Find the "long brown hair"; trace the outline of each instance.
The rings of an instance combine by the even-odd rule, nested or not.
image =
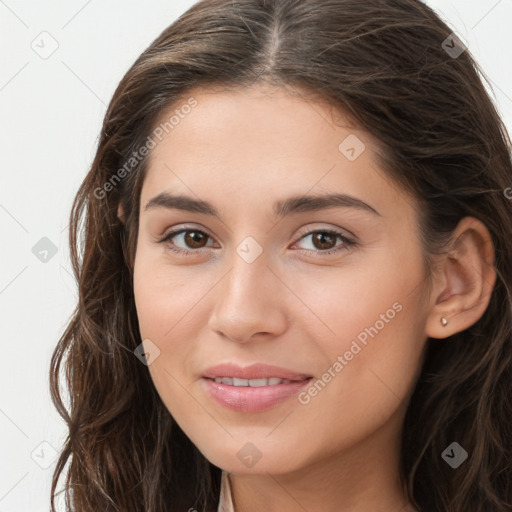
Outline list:
[[[416,197],[421,211],[421,233],[426,257],[440,252],[459,221],[466,216],[476,217],[488,227],[495,246],[497,279],[488,308],[477,324],[445,340],[429,339],[425,362],[406,414],[401,447],[401,470],[410,498],[420,510],[428,512],[503,512],[512,510],[512,200],[512,170],[509,136],[484,86],[486,79],[469,52],[456,43],[449,28],[431,8],[416,0],[201,0],[166,29],[135,62],[120,82],[106,113],[95,158],[76,196],[71,213],[69,234],[73,268],[78,284],[78,305],[54,352],[50,370],[51,398],[70,430],[53,476],[51,502],[54,511],[58,480],[69,461],[64,491],[68,509],[79,512],[217,510],[221,470],[207,461],[177,425],[156,392],[147,368],[133,353],[141,341],[133,295],[132,272],[138,226],[139,198],[147,160],[138,150],[155,138],[155,124],[170,106],[186,105],[194,87],[244,88],[258,82],[316,94],[347,115],[380,142],[382,165],[388,175]],[[457,471],[440,457],[444,449],[456,440],[470,455]],[[70,394],[67,409],[58,386],[62,377]],[[126,215],[124,224],[116,217],[119,203]]]

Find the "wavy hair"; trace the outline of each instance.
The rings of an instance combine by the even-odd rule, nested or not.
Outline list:
[[[187,100],[194,88],[218,87],[237,89],[265,83],[322,98],[376,138],[381,145],[380,162],[387,175],[416,197],[421,216],[421,234],[426,258],[441,253],[458,222],[467,215],[481,220],[489,229],[495,247],[497,279],[486,312],[473,326],[444,340],[429,339],[425,360],[404,420],[401,449],[401,474],[411,501],[423,512],[512,512],[512,179],[510,137],[485,86],[491,85],[467,49],[459,55],[450,54],[452,29],[430,8],[418,0],[203,0],[197,3],[158,36],[122,78],[107,109],[94,161],[75,197],[70,217],[69,239],[73,269],[79,290],[76,308],[52,355],[50,374],[51,398],[69,431],[52,478],[51,512],[58,494],[64,492],[67,510],[86,512],[159,512],[181,510],[215,511],[218,504],[221,469],[210,463],[184,434],[158,396],[147,369],[133,354],[141,341],[133,293],[133,265],[137,238],[141,187],[148,157],[132,159],[149,139],[164,111]],[[442,460],[441,452],[455,440],[469,452],[469,458],[455,471]],[[57,492],[58,480],[67,468],[64,490]],[[116,215],[121,204],[126,216],[122,223]],[[60,389],[63,384],[69,393],[66,404]]]

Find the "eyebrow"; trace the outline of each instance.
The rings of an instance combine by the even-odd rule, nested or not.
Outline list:
[[[371,206],[360,199],[346,194],[335,194],[300,196],[295,196],[276,202],[273,207],[273,213],[276,218],[304,212],[311,212],[340,207],[348,207],[366,211],[378,216],[382,216],[379,212]],[[166,192],[162,192],[148,201],[145,207],[145,211],[156,208],[177,209],[190,212],[199,213],[212,216],[222,220],[219,212],[211,203],[184,195],[172,195]]]

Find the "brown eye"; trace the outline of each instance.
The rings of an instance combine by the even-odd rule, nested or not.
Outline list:
[[[327,232],[316,232],[312,237],[313,244],[316,248],[321,250],[325,250],[333,248],[336,244],[336,236],[333,235]]]
[[[351,240],[339,232],[330,230],[317,230],[307,233],[301,237],[300,241],[311,238],[311,242],[312,248],[306,248],[305,250],[310,253],[312,252],[316,255],[322,256],[327,255],[351,248],[356,245],[356,242]],[[338,245],[336,243],[338,239],[342,241]]]
[[[206,244],[210,236],[206,233],[200,230],[194,229],[179,229],[181,230],[174,231],[165,236],[159,243],[166,243],[169,249],[176,253],[191,254],[195,252],[199,252],[202,248],[206,247]]]
[[[208,238],[208,235],[200,231],[189,230],[185,232],[184,240],[187,246],[194,248],[200,248],[204,246],[204,244]]]

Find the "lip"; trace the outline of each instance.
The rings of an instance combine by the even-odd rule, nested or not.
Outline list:
[[[234,377],[244,379],[257,379],[274,377],[294,381],[302,381],[313,376],[296,372],[277,366],[257,363],[244,367],[231,363],[225,363],[217,365],[206,370],[202,376],[206,378],[213,379],[220,377]]]
[[[257,363],[246,367],[242,367],[231,363],[226,363],[209,368],[203,375],[202,382],[205,391],[218,403],[229,409],[239,412],[260,412],[276,406],[294,396],[311,381],[312,376],[296,372],[275,366]],[[290,383],[267,386],[252,387],[248,386],[235,386],[214,382],[215,377],[234,377],[244,379],[270,378],[275,377],[292,381]]]
[[[310,378],[285,384],[280,384],[271,386],[251,387],[250,386],[242,387],[235,386],[218,383],[211,379],[203,377],[202,382],[205,389],[216,402],[231,410],[239,412],[260,412],[276,406],[295,395],[304,387],[308,385],[311,380]]]

